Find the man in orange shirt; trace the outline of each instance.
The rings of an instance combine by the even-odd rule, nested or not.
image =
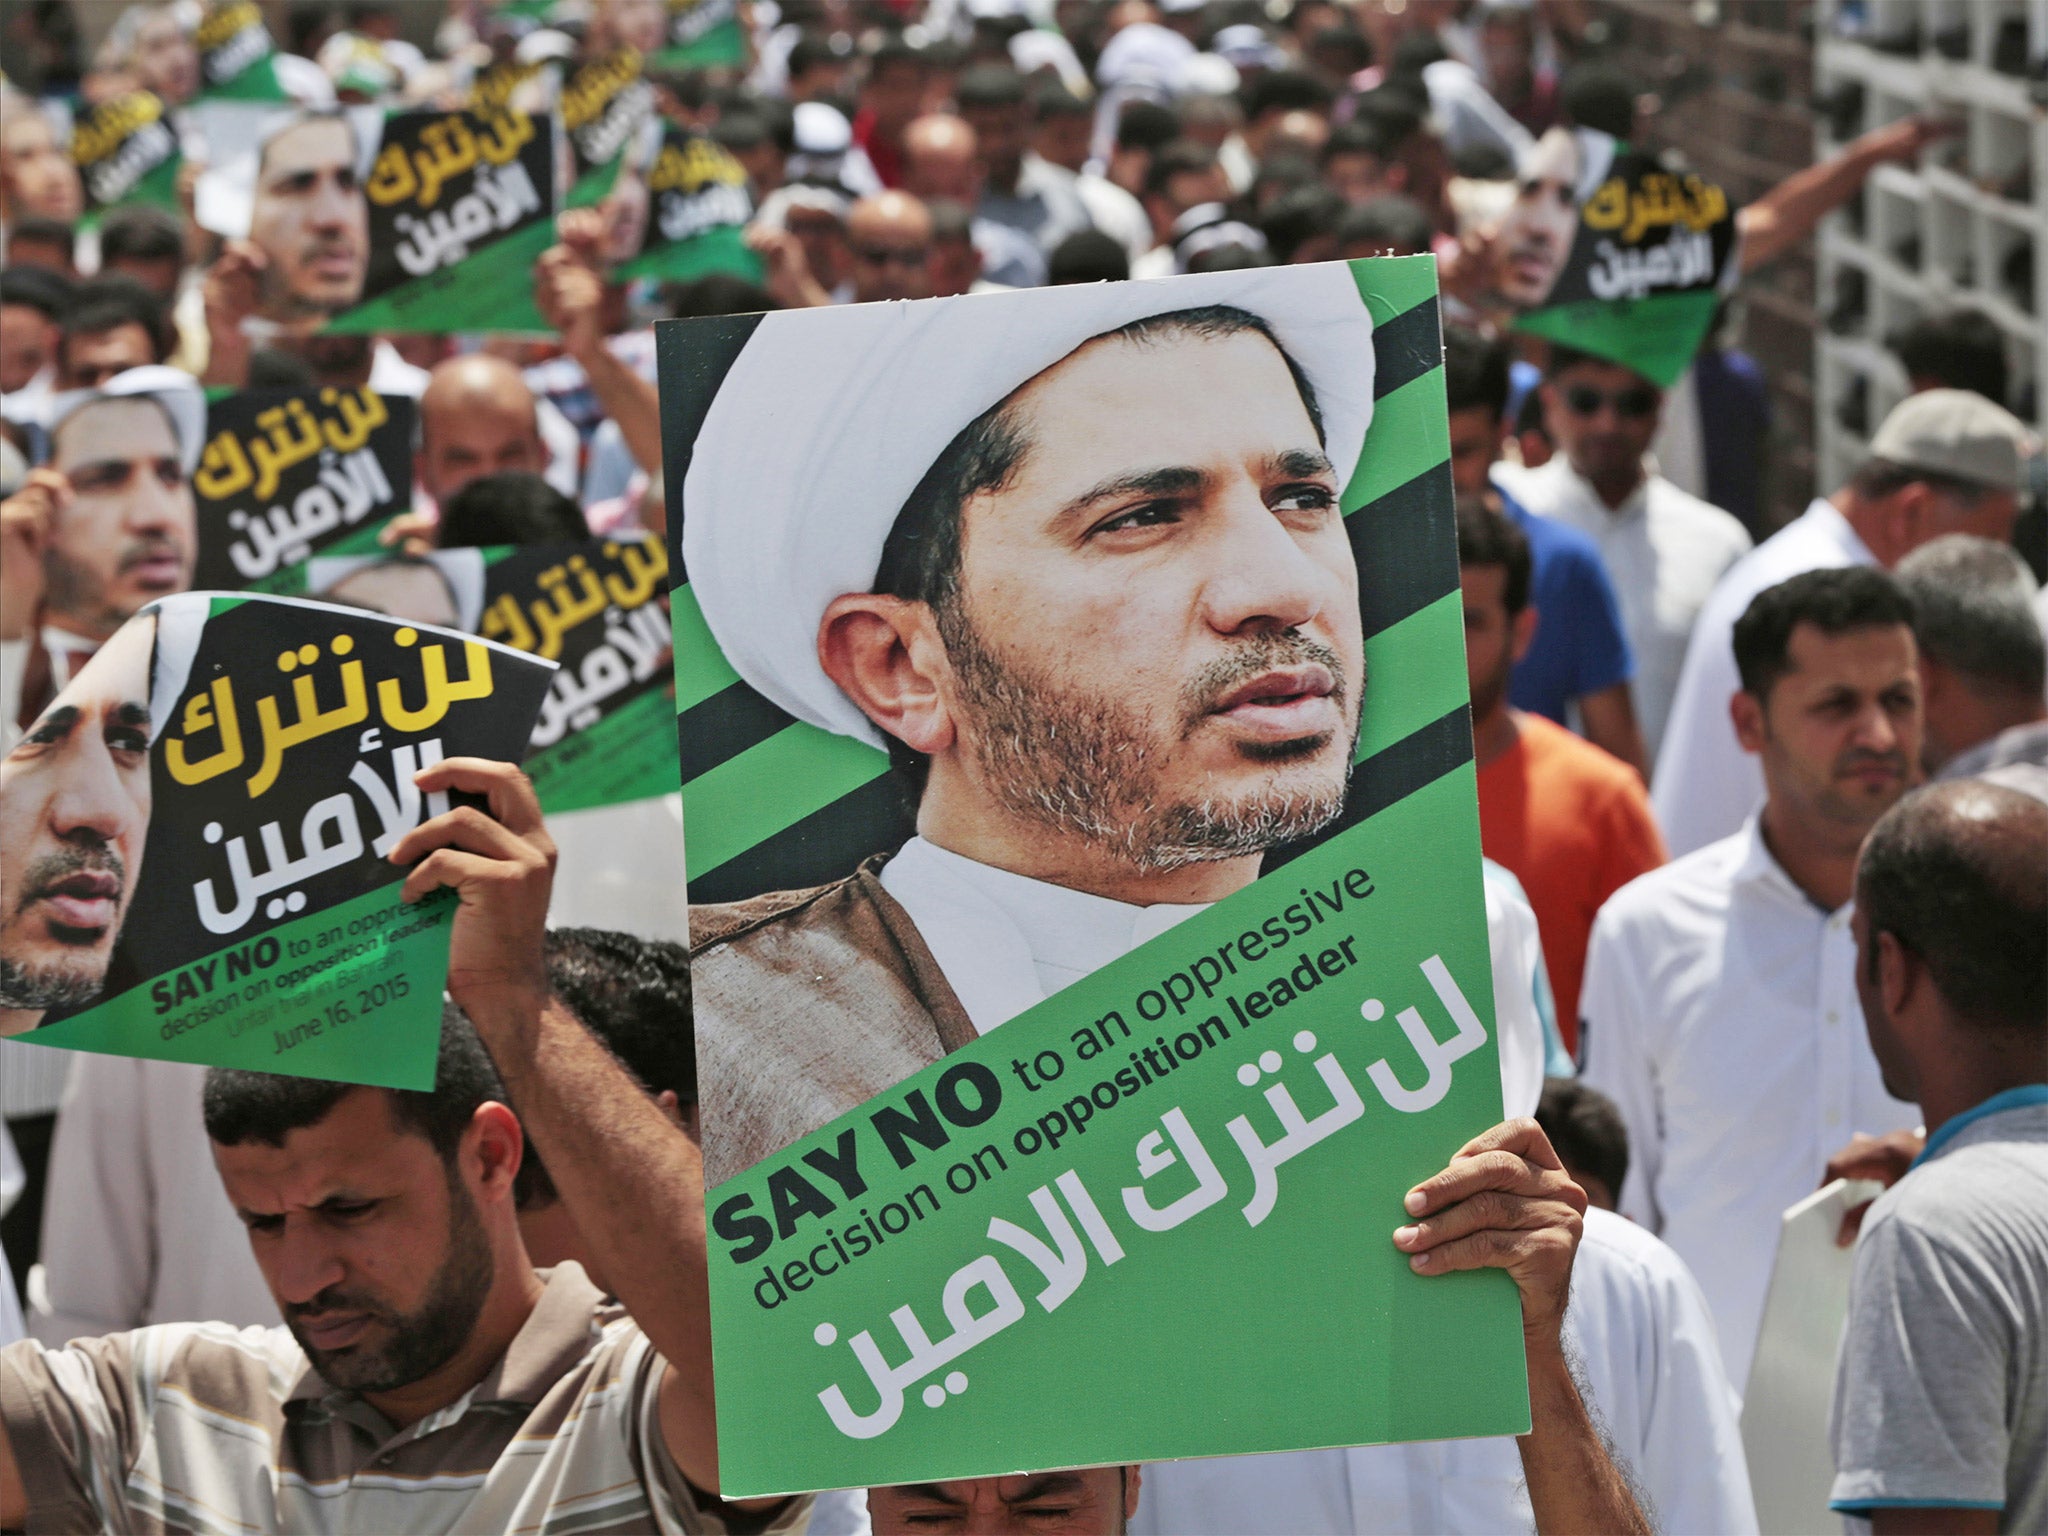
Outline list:
[[[1577,1051],[1579,991],[1592,923],[1610,893],[1666,860],[1643,781],[1634,768],[1542,717],[1512,708],[1507,699],[1511,670],[1534,636],[1540,614],[1529,605],[1530,556],[1526,538],[1511,519],[1482,505],[1468,503],[1457,512],[1461,582],[1483,852],[1518,876],[1535,911],[1566,1048]]]

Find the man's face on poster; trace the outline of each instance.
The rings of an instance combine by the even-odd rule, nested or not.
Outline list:
[[[964,756],[997,802],[1024,821],[1082,839],[1122,860],[1155,870],[1250,854],[1323,827],[1343,806],[1365,678],[1356,567],[1337,503],[1342,484],[1282,352],[1256,330],[1213,336],[1169,329],[1137,341],[1109,337],[1088,343],[1016,394],[1005,414],[1026,446],[1002,487],[971,497],[963,511],[960,596],[939,617],[953,674],[949,706]]]
[[[1501,291],[1513,303],[1524,308],[1539,304],[1548,297],[1571,251],[1579,216],[1575,193],[1580,173],[1578,139],[1567,129],[1552,129],[1539,140],[1522,167],[1515,201],[1499,227],[1502,252]]]
[[[0,1033],[17,1033],[40,1024],[43,1011],[87,1003],[99,994],[140,870],[151,810],[149,687],[156,624],[153,617],[131,622],[101,648],[0,763]]]
[[[184,474],[178,441],[164,408],[146,396],[101,399],[80,407],[56,429],[52,466],[71,483],[73,498],[54,521],[46,554],[46,606],[51,618],[88,637],[110,634],[149,601],[190,587],[196,540],[194,502]]]
[[[366,565],[329,586],[321,595],[322,599],[417,623],[459,629],[462,623],[453,593],[440,570],[429,561],[394,560]]]
[[[356,142],[346,121],[323,116],[294,124],[278,132],[265,147],[259,165],[250,236],[271,261],[265,280],[265,307],[273,320],[288,320],[341,310],[359,300],[368,263],[368,205],[358,183]]]

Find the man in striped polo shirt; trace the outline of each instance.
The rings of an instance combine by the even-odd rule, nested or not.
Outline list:
[[[693,1144],[550,991],[542,945],[554,854],[529,783],[512,767],[457,758],[422,772],[420,789],[486,795],[492,814],[461,808],[419,826],[392,850],[412,901],[446,885],[462,896],[451,939],[450,994],[434,1093],[413,1093],[225,1071],[209,1074],[204,1107],[216,1165],[287,1326],[271,1329],[171,1323],[50,1348],[27,1342],[0,1352],[0,1529],[144,1532],[563,1530],[583,1532],[769,1532],[801,1527],[808,1499],[729,1504],[718,1498],[699,1163]],[[619,1300],[605,1297],[573,1262],[536,1274],[521,1240],[515,1207],[526,1133],[546,1149],[552,1182]]]

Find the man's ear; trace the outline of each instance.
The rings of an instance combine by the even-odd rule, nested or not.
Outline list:
[[[1124,1517],[1127,1522],[1134,1517],[1140,1504],[1142,1477],[1142,1466],[1135,1464],[1125,1467],[1124,1500]]]
[[[940,684],[947,671],[945,651],[930,607],[922,602],[873,593],[850,593],[834,599],[821,620],[816,641],[821,668],[878,728],[929,757],[950,748],[956,732]]]
[[[1767,735],[1764,702],[1755,695],[1745,690],[1739,690],[1731,696],[1729,707],[1730,717],[1740,744],[1746,753],[1761,755]]]
[[[1921,960],[1904,947],[1895,934],[1884,930],[1872,936],[1877,948],[1878,989],[1887,1018],[1896,1030],[1915,1000],[1918,989],[1929,984],[1930,979]]]
[[[523,1130],[515,1114],[505,1104],[492,1100],[477,1106],[463,1141],[462,1159],[479,1195],[511,1201],[515,1175],[523,1160]]]
[[[1525,606],[1511,621],[1510,646],[1510,659],[1512,663],[1519,663],[1526,657],[1538,628],[1539,612],[1534,606]]]

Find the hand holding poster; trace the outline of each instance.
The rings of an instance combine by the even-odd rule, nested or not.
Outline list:
[[[676,785],[666,552],[657,536],[567,545],[437,551],[421,559],[381,556],[314,559],[307,570],[308,582],[323,599],[407,619],[480,633],[486,638],[558,665],[522,763],[548,815],[672,794]]]
[[[1524,162],[1516,200],[1498,229],[1503,249],[1502,295],[1524,312],[1516,327],[1631,368],[1665,389],[1676,383],[1704,340],[1716,307],[1736,276],[1734,212],[1724,190],[1693,173],[1670,172],[1656,157],[1593,130],[1556,128],[1543,135]]]
[[[153,602],[112,637],[43,711],[0,767],[0,1032],[48,1045],[399,1087],[431,1087],[447,958],[449,902],[401,902],[402,873],[385,857],[410,828],[447,808],[446,795],[421,795],[413,774],[446,757],[518,758],[552,669],[487,642],[289,599],[190,593]]]
[[[357,390],[324,389],[299,392],[248,391],[217,398],[208,405],[206,445],[192,479],[199,530],[196,586],[293,594],[305,588],[304,562],[317,553],[342,554],[376,548],[379,530],[410,505],[414,401]]]
[[[677,701],[693,896],[692,937],[723,1491],[729,1496],[1167,1458],[1522,1431],[1528,1424],[1518,1305],[1502,1274],[1419,1277],[1387,1240],[1404,1191],[1500,1114],[1433,267],[1426,257],[669,324],[660,331],[672,550]]]

